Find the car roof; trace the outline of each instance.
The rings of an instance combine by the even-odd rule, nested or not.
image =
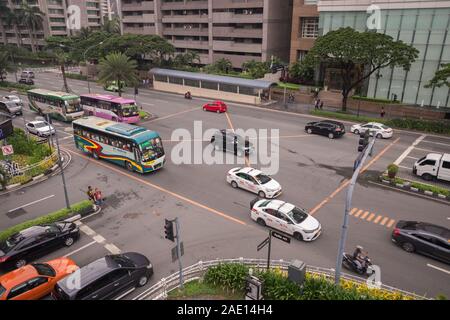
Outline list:
[[[20,234],[22,237],[27,238],[33,237],[41,234],[45,233],[48,228],[48,226],[34,226],[29,228],[19,231],[21,232],[16,233],[16,235]]]
[[[437,236],[442,238],[446,241],[450,241],[450,230],[442,226],[437,225],[425,222],[413,221],[399,221],[398,226],[400,229],[407,230],[423,231],[423,232]]]
[[[279,200],[272,200],[267,204],[266,208],[275,209],[275,210],[279,210],[284,213],[286,213],[292,210],[295,206],[289,203]]]
[[[6,289],[12,289],[13,287],[33,278],[39,276],[37,270],[30,264],[0,276],[0,284]]]
[[[427,159],[436,160],[440,160],[443,155],[442,154],[434,153],[430,153],[429,154],[428,153],[426,157]],[[449,157],[450,159],[450,156]]]
[[[40,120],[34,120],[32,121],[27,122],[30,123],[35,124],[39,123],[43,123],[48,124],[46,121]]]
[[[262,173],[261,171],[250,167],[245,167],[241,169],[238,171],[244,173],[248,174],[253,177],[258,175]]]
[[[337,125],[344,125],[340,122],[331,120],[323,120],[319,122],[326,123]]]
[[[63,289],[66,294],[72,295],[76,293],[81,289],[85,287],[94,281],[113,270],[120,268],[108,255],[104,257],[99,259],[79,269],[80,283],[80,288],[76,289],[70,288],[66,285],[67,282],[63,279],[58,282],[58,286]]]

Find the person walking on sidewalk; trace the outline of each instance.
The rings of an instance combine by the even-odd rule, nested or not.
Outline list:
[[[384,118],[385,114],[385,111],[383,106],[382,105],[380,114],[381,118]]]
[[[88,188],[87,192],[86,192],[90,201],[95,202],[94,189],[93,191],[92,186],[88,186]]]
[[[97,188],[95,188],[94,194],[95,204],[100,207],[103,202],[103,197],[101,191]]]
[[[323,106],[324,104],[322,100],[320,103],[319,109],[322,110],[323,110]]]

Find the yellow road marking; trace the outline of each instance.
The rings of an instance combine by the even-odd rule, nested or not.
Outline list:
[[[368,211],[367,211],[359,218],[364,219],[368,216],[370,212]]]
[[[315,207],[310,210],[310,214],[312,215],[314,214],[327,203],[337,194],[343,189],[349,185],[350,181],[350,180],[345,179],[342,183],[331,195],[327,197],[322,201]],[[382,155],[388,151],[392,146],[400,140],[400,138],[398,138],[392,142],[388,145],[367,164],[361,171],[361,173],[365,172],[365,171],[379,159],[380,159]]]
[[[228,124],[230,128],[233,132],[235,131],[233,125],[231,121],[231,119],[228,113],[228,112],[229,111],[225,112],[226,117],[228,122]]]
[[[386,217],[380,222],[380,225],[385,225],[385,223],[390,219]]]
[[[67,149],[63,149],[75,155],[76,155],[98,165],[111,170],[117,173],[148,186],[186,202],[192,205],[203,209],[224,218],[242,225],[247,225],[247,223],[220,211],[207,206],[195,201],[176,193],[152,183],[123,171],[119,169],[104,163],[92,159],[87,156],[78,153]]]
[[[378,217],[372,222],[377,223],[381,220],[382,216],[380,215],[376,216]]]
[[[360,210],[353,216],[357,218],[358,217],[361,215],[362,212],[363,214],[363,210]]]
[[[373,214],[372,212],[367,219],[367,221],[369,221],[370,222],[375,216],[374,212]]]
[[[358,209],[357,208],[353,208],[349,213],[351,215],[353,215]]]
[[[389,227],[390,229],[395,222],[394,218],[393,220],[392,218],[387,225],[388,229]]]

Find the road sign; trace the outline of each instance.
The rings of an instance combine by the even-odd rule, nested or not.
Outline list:
[[[257,251],[259,251],[263,248],[268,244],[270,239],[269,238],[268,236],[266,239],[257,246]]]
[[[172,257],[172,262],[176,262],[174,261],[178,260],[177,247],[178,246],[176,246],[171,249]],[[182,241],[180,244],[181,257],[182,256],[184,255],[184,245]]]
[[[3,156],[13,155],[12,154],[14,153],[13,146],[11,145],[5,145],[7,146],[2,146],[2,150]]]
[[[276,232],[274,231],[272,231],[272,236],[287,243],[290,243],[291,240],[290,237],[284,235]]]

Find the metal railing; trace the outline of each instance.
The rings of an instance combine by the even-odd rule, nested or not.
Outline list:
[[[238,263],[246,265],[250,267],[255,271],[264,271],[267,267],[267,260],[263,259],[250,259],[241,257],[233,259],[220,259],[205,261],[200,261],[195,264],[183,269],[184,282],[187,283],[195,280],[202,279],[209,267],[216,266],[225,263]],[[132,299],[135,300],[155,300],[166,299],[170,291],[179,288],[179,271],[162,279],[151,287]],[[312,266],[306,266],[307,273],[323,276],[333,282],[334,278],[334,269],[324,268]],[[381,284],[380,289],[393,293],[399,293],[414,299],[423,300],[428,298],[409,292],[392,287],[387,285]],[[287,272],[290,261],[281,260],[271,260],[270,265],[272,269],[277,268]],[[348,274],[342,274],[340,278],[359,284],[366,284],[366,279]]]

